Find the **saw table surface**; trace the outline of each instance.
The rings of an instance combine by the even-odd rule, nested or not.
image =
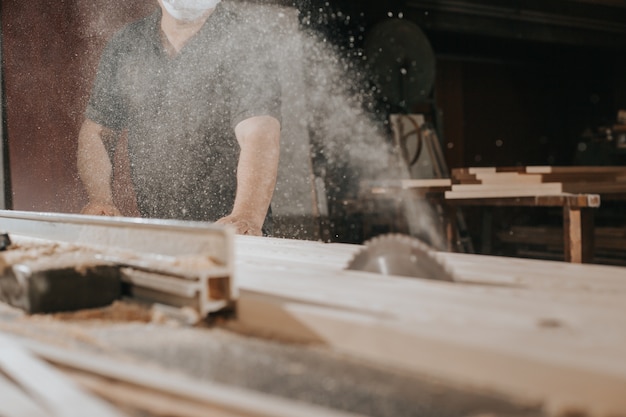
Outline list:
[[[74,352],[94,352],[116,360],[150,364],[203,381],[209,381],[341,411],[373,416],[536,415],[565,415],[571,413],[594,416],[626,416],[626,268],[446,253],[436,255],[457,273],[458,282],[450,283],[379,275],[343,269],[361,246],[238,236],[235,240],[235,286],[240,290],[237,317],[191,328],[155,319],[154,315],[118,305],[106,310],[47,316],[28,316],[5,305],[0,305],[0,331]]]

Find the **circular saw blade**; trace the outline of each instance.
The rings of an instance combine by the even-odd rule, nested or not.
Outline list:
[[[454,281],[454,274],[445,264],[436,258],[436,251],[420,240],[409,236],[398,234],[385,234],[364,242],[364,248],[357,253],[348,264],[347,269],[378,273],[385,275],[390,275],[446,281]]]

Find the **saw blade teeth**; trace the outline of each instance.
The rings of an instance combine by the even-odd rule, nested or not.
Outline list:
[[[384,275],[396,275],[447,281],[454,281],[454,273],[437,255],[437,251],[424,242],[411,236],[394,233],[375,236],[364,243],[362,249],[354,255],[345,269],[380,273]]]

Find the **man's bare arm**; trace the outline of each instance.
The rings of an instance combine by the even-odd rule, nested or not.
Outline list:
[[[77,159],[77,166],[79,175],[88,194],[89,202],[82,210],[82,214],[116,216],[121,214],[114,204],[111,184],[112,176],[112,165],[106,145],[110,147],[117,138],[117,133],[105,128],[97,123],[87,119],[83,124],[79,133]]]
[[[232,214],[217,221],[218,224],[229,224],[235,226],[237,234],[262,235],[261,231],[273,194],[276,183],[280,151],[280,123],[276,118],[269,116],[260,116],[247,119],[239,123],[234,130],[241,149],[238,165],[237,176],[237,190]]]

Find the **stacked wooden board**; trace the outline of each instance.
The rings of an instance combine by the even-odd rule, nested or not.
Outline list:
[[[626,167],[621,166],[591,167],[578,166],[574,167],[528,166],[526,167],[511,167],[461,168],[452,170],[453,188],[445,194],[447,199],[482,198],[515,197],[554,195],[566,193],[626,193]]]

